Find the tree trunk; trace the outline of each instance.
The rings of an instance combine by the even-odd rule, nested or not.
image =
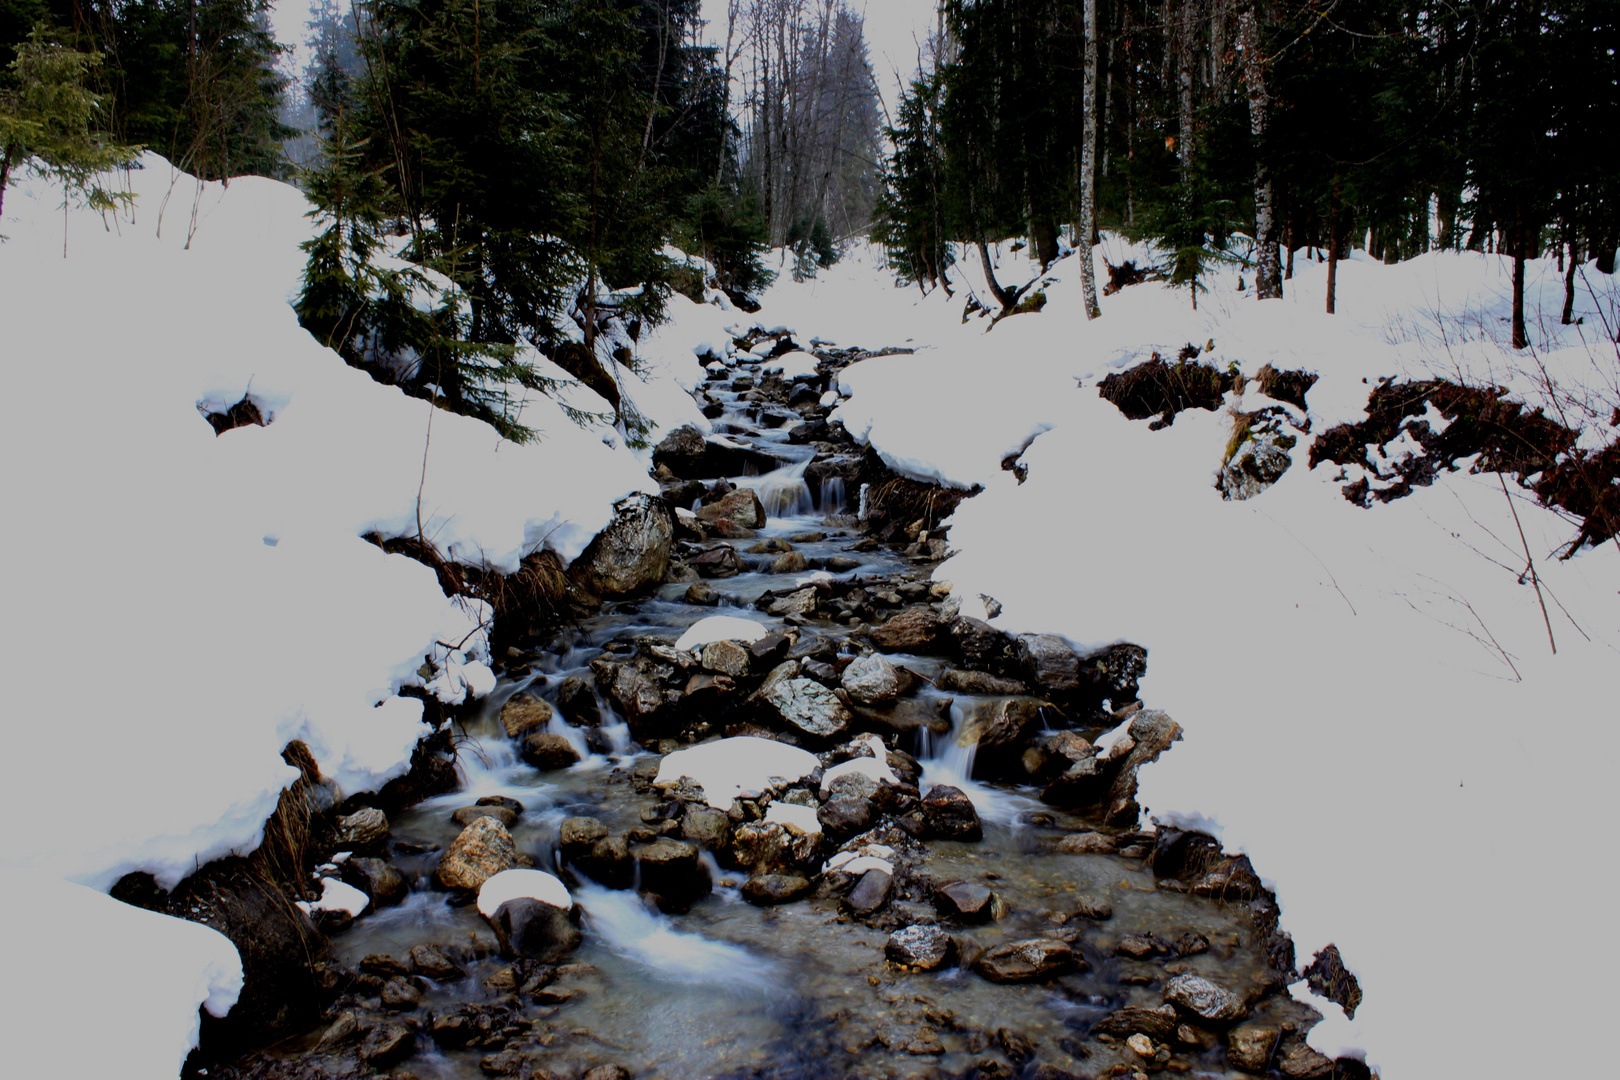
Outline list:
[[[1011,308],[1016,300],[1016,295],[1000,285],[994,274],[986,242],[982,238],[977,241],[977,249],[980,255],[984,273],[988,287],[1004,313]]]
[[[1084,62],[1082,159],[1080,173],[1081,222],[1076,246],[1081,265],[1083,300],[1088,320],[1100,316],[1095,277],[1093,243],[1096,227],[1095,198],[1095,160],[1098,129],[1096,106],[1097,61],[1098,57],[1096,0],[1084,0],[1085,37]]]
[[[1198,0],[1181,0],[1177,46],[1178,69],[1177,73],[1179,110],[1178,119],[1177,153],[1183,173],[1184,183],[1188,181],[1194,155],[1194,40]]]
[[[1259,300],[1282,298],[1282,287],[1276,243],[1272,184],[1264,146],[1267,124],[1267,95],[1261,58],[1259,54],[1257,25],[1253,6],[1245,7],[1240,17],[1240,37],[1244,55],[1244,75],[1247,88],[1251,130],[1256,152],[1254,191],[1256,214],[1255,242],[1257,255],[1256,294]]]
[[[1569,242],[1569,256],[1565,279],[1565,292],[1561,318],[1561,324],[1570,325],[1573,319],[1573,308],[1575,289],[1575,274],[1579,261],[1577,248],[1573,239]]]
[[[1524,289],[1526,250],[1525,229],[1523,224],[1522,211],[1516,208],[1512,242],[1513,274],[1512,313],[1512,348],[1523,349],[1529,345],[1525,323],[1524,308]]]
[[[1326,314],[1336,314],[1336,281],[1340,242],[1340,179],[1336,174],[1332,183],[1331,206],[1329,228],[1329,245],[1326,294]]]

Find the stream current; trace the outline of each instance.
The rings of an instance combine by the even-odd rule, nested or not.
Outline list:
[[[424,1080],[459,1080],[496,1075],[601,1080],[613,1077],[1041,1077],[1139,1075],[1147,1070],[1205,1077],[1253,1075],[1232,1068],[1218,1037],[1196,1030],[1155,1062],[1092,1028],[1119,1008],[1161,1008],[1159,988],[1169,975],[1188,971],[1234,987],[1265,985],[1267,959],[1247,907],[1158,886],[1151,869],[1152,833],[1119,836],[1122,853],[1060,853],[1057,840],[1096,824],[1041,804],[1038,790],[975,780],[968,716],[989,697],[937,691],[924,680],[916,696],[952,728],[888,736],[892,747],[913,754],[922,768],[919,791],[949,783],[969,795],[984,826],[981,842],[929,840],[911,855],[912,869],[933,880],[986,884],[996,896],[996,919],[974,926],[939,918],[956,940],[962,962],[930,973],[899,968],[885,960],[884,945],[893,927],[937,918],[928,905],[895,898],[887,920],[853,918],[826,889],[790,903],[760,908],[742,898],[743,873],[708,861],[714,890],[684,913],[663,914],[634,889],[610,889],[564,865],[557,837],[565,817],[595,817],[615,836],[644,831],[661,796],[646,783],[672,739],[638,745],[606,694],[597,694],[600,723],[594,730],[573,726],[556,693],[569,675],[592,681],[591,663],[612,643],[653,637],[673,642],[688,625],[713,614],[739,614],[783,630],[783,620],[752,607],[764,591],[789,589],[807,575],[769,573],[770,557],[746,553],[753,540],[740,540],[744,572],[710,583],[723,594],[719,608],[687,603],[688,582],[666,583],[646,598],[610,604],[520,660],[465,726],[457,751],[461,790],[430,799],[393,818],[385,855],[411,886],[402,904],[368,912],[331,938],[335,959],[366,982],[334,1004],[323,1027],[233,1066],[244,1077],[408,1076]],[[451,814],[487,796],[513,800],[524,808],[509,830],[520,852],[566,880],[582,912],[583,944],[561,964],[550,967],[504,958],[484,917],[433,883],[438,859],[462,829]],[[730,371],[704,388],[723,408],[715,433],[785,460],[775,471],[731,479],[758,492],[769,516],[757,540],[785,539],[816,568],[835,556],[859,561],[834,577],[868,582],[928,581],[932,565],[866,542],[836,477],[811,491],[804,478],[814,448],[789,444],[782,416],[730,386]],[[1003,942],[1044,936],[1069,941],[1090,969],[1044,981],[998,985],[967,967],[972,957]],[[541,771],[522,762],[498,720],[502,705],[519,692],[550,700],[558,710],[549,730],[566,737],[583,759],[565,770]],[[402,1023],[415,1035],[409,1056],[383,1070],[331,1036],[345,1011],[360,1021]],[[457,971],[411,975],[420,1000],[391,1006],[372,995],[390,959],[409,971],[412,950],[423,945],[454,961]],[[1118,953],[1123,939],[1143,934],[1204,937],[1209,947],[1192,955],[1140,959]],[[1251,1018],[1302,1031],[1311,1016],[1281,993],[1260,994]],[[800,620],[792,630],[854,652],[853,628],[823,619]],[[435,1022],[458,1011],[483,1025],[472,1044],[435,1037]],[[946,663],[939,656],[891,655],[887,659],[931,680]],[[810,388],[824,391],[830,379],[826,363]],[[1112,917],[1085,919],[1101,903]]]

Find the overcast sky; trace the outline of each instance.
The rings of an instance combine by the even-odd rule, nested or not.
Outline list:
[[[865,14],[865,30],[870,59],[886,104],[892,111],[901,84],[908,81],[916,69],[919,51],[934,23],[936,0],[849,0],[850,7]],[[299,47],[300,52],[284,64],[284,71],[300,78],[305,61],[303,48],[309,14],[309,0],[275,0],[271,17],[278,41]],[[727,0],[702,0],[702,12],[709,21],[708,35],[718,44],[725,40]]]

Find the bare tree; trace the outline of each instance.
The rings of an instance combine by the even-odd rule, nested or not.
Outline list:
[[[1264,145],[1268,115],[1268,98],[1258,40],[1257,22],[1253,3],[1245,6],[1240,16],[1240,41],[1243,52],[1244,77],[1247,90],[1251,132],[1256,147],[1255,162],[1254,195],[1256,218],[1255,242],[1256,258],[1256,293],[1259,300],[1282,298],[1282,288],[1275,232],[1273,186]]]
[[[1093,245],[1096,225],[1095,162],[1098,127],[1096,94],[1098,53],[1096,0],[1084,0],[1085,39],[1084,63],[1082,157],[1080,185],[1081,221],[1075,247],[1080,259],[1084,302],[1088,320],[1100,316],[1095,278]]]

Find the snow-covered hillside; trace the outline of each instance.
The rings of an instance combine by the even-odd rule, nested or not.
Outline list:
[[[1436,253],[1393,267],[1359,256],[1339,265],[1339,316],[1322,314],[1325,266],[1299,257],[1284,300],[1256,303],[1230,270],[1216,277],[1194,313],[1184,292],[1144,283],[1103,299],[1101,320],[1085,322],[1075,257],[1053,265],[1044,313],[962,321],[966,291],[985,293],[976,254],[955,269],[956,297],[893,289],[873,253],[859,253],[812,283],[778,282],[759,317],[848,345],[916,347],[916,355],[872,358],[845,370],[839,419],[899,471],[919,479],[983,488],[950,522],[951,557],[935,576],[1002,603],[998,627],[1061,634],[1082,647],[1126,638],[1151,648],[1144,698],[1184,724],[1187,740],[1143,773],[1143,805],[1158,822],[1195,824],[1245,852],[1276,891],[1302,962],[1333,941],[1366,991],[1353,1022],[1328,1001],[1311,1043],[1330,1054],[1352,1049],[1389,1078],[1445,1075],[1506,1076],[1591,1069],[1588,1046],[1553,1033],[1600,1030],[1607,1010],[1604,976],[1620,956],[1601,932],[1575,946],[1546,930],[1602,927],[1612,873],[1602,857],[1620,740],[1612,721],[1620,647],[1620,547],[1612,542],[1562,562],[1555,555],[1577,526],[1491,474],[1447,473],[1409,497],[1365,510],[1344,500],[1339,465],[1307,466],[1311,441],[1331,425],[1359,419],[1379,377],[1447,377],[1500,385],[1585,429],[1580,445],[1598,448],[1616,438],[1607,410],[1620,403],[1620,359],[1602,320],[1615,327],[1616,283],[1587,266],[1575,308],[1585,325],[1559,326],[1563,280],[1549,260],[1531,263],[1528,307],[1534,351],[1506,349],[1511,262],[1491,255]],[[1095,389],[1108,372],[1213,342],[1200,359],[1253,376],[1266,364],[1320,375],[1308,396],[1310,426],[1280,482],[1249,501],[1225,502],[1213,485],[1232,431],[1232,411],[1186,410],[1162,431],[1126,418]],[[1556,656],[1525,566],[1527,543],[1546,595]],[[1007,254],[998,276],[1019,285],[1037,270]],[[1111,239],[1098,253],[1113,262],[1146,254]],[[1001,466],[1026,444],[1027,483]],[[1275,404],[1251,385],[1238,410]]]

